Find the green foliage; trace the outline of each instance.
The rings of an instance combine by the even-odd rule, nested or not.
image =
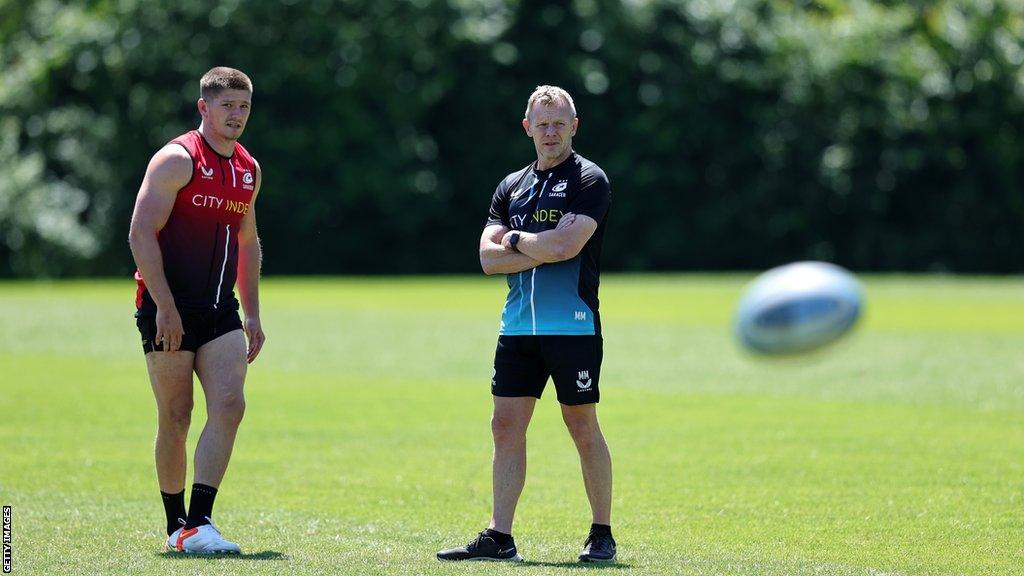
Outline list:
[[[149,157],[166,140],[197,125],[197,78],[213,65],[233,65],[251,74],[256,90],[253,116],[243,141],[264,166],[265,181],[258,209],[268,273],[475,271],[474,250],[491,192],[501,176],[532,161],[533,151],[518,125],[528,92],[539,83],[561,84],[575,94],[582,121],[575,148],[603,166],[612,179],[614,200],[604,264],[617,269],[758,268],[803,257],[832,260],[855,268],[1020,271],[1016,247],[1024,243],[1024,148],[1017,142],[1024,105],[1024,16],[1012,0],[914,2],[735,0],[600,0],[235,1],[224,2],[133,0],[82,2],[0,2],[0,168],[12,177],[0,184],[0,275],[124,274],[133,266],[124,240],[134,196]]]

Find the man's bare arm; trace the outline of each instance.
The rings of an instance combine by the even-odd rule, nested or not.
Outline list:
[[[261,169],[257,162],[254,193],[247,212],[242,218],[238,236],[239,254],[237,273],[240,304],[245,314],[244,330],[248,340],[247,361],[253,362],[259,353],[266,339],[260,320],[259,295],[259,283],[262,253],[256,225],[255,204],[261,185]]]
[[[588,216],[566,213],[562,217],[555,229],[537,233],[519,232],[520,236],[517,248],[521,253],[540,263],[553,263],[572,259],[577,255],[596,230],[598,225],[594,219]],[[501,241],[503,246],[509,247],[509,239],[512,232],[506,232]]]
[[[180,317],[164,273],[162,255],[157,237],[169,218],[179,190],[189,182],[193,169],[191,156],[179,145],[167,145],[155,154],[148,167],[137,197],[130,227],[129,241],[133,256],[147,288],[157,307],[155,346],[163,344],[163,351],[174,351],[179,350],[183,331]]]
[[[524,254],[518,253],[508,247],[501,244],[502,238],[509,233],[509,229],[499,223],[485,227],[481,236],[479,252],[481,265],[484,273],[489,275],[503,273],[507,274],[520,272],[534,268],[542,263]]]

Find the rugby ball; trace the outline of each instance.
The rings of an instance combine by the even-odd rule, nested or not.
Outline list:
[[[755,278],[745,289],[735,315],[734,325],[737,339],[747,349],[758,354],[773,355],[797,354],[821,348],[839,339],[854,327],[861,315],[864,305],[861,286],[854,276],[843,268],[829,263],[808,261],[789,264],[769,270]]]

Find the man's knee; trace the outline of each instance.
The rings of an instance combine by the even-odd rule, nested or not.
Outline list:
[[[193,407],[193,403],[190,398],[188,401],[181,401],[161,409],[160,414],[160,429],[161,433],[170,434],[183,437],[187,435],[191,421],[191,414]]]
[[[520,416],[512,412],[496,411],[492,414],[491,427],[493,436],[496,443],[520,441],[525,438],[526,429],[528,421]]]
[[[602,436],[598,422],[595,415],[590,414],[583,414],[563,413],[563,419],[570,434],[577,445],[583,447],[597,444],[602,441]]]
[[[231,425],[237,425],[242,421],[246,406],[244,397],[240,392],[222,395],[216,399],[209,399],[208,407],[209,417]]]

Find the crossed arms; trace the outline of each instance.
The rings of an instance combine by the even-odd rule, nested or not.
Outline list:
[[[502,224],[494,224],[486,227],[481,236],[479,253],[482,268],[485,274],[506,274],[519,272],[531,269],[545,263],[559,262],[575,258],[596,230],[598,225],[594,219],[588,216],[565,213],[559,221],[555,229],[534,233],[512,230]],[[513,251],[508,241],[513,232],[521,236],[517,246],[519,252]]]

